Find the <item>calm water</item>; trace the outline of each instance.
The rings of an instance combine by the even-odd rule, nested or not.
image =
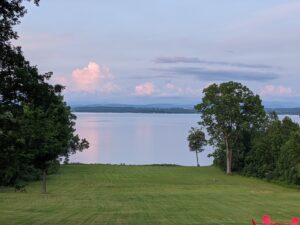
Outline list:
[[[77,122],[76,124],[77,132],[81,137],[85,137],[90,143],[90,148],[71,157],[71,162],[92,163],[107,163],[118,164],[122,163],[129,164],[156,164],[165,163],[185,165],[195,165],[196,161],[195,154],[188,149],[188,143],[186,139],[191,126],[197,126],[200,116],[196,114],[150,114],[112,113],[76,113],[77,117]],[[212,162],[212,158],[206,158],[211,149],[208,146],[207,151],[200,154],[200,165],[210,165]]]
[[[77,132],[80,136],[86,138],[90,143],[90,148],[81,153],[77,153],[71,157],[71,162],[92,163],[103,163],[118,164],[122,163],[129,164],[155,164],[166,163],[192,166],[196,164],[195,154],[189,151],[188,146],[187,137],[190,127],[195,126],[200,119],[200,115],[194,114],[150,114],[112,113],[76,113],[77,117],[77,125],[76,123]],[[209,145],[204,152],[200,154],[200,165],[211,165],[213,159],[206,156],[213,151]],[[289,116],[294,120],[299,122],[299,116]]]

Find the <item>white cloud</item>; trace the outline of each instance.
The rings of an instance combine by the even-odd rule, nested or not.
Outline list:
[[[135,94],[140,96],[151,95],[154,93],[154,87],[153,83],[149,82],[141,84],[140,84],[135,87]]]

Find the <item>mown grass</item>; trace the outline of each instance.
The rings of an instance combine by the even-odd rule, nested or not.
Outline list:
[[[27,193],[15,193],[13,188],[0,188],[0,225],[7,225],[18,224],[22,225],[59,224],[64,225],[99,224],[103,225],[108,224],[114,225],[118,224],[143,225],[200,224],[211,225],[215,224],[230,225],[237,225],[250,224],[251,218],[260,219],[262,215],[269,214],[278,222],[287,222],[294,216],[300,216],[300,190],[288,188],[256,179],[237,176],[226,176],[218,169],[214,167],[187,167],[131,166],[87,165],[70,165],[62,167],[58,174],[49,176],[48,185],[49,194],[40,194],[40,182],[33,182],[27,188]]]

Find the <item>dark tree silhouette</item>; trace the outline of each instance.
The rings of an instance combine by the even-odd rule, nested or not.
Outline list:
[[[15,25],[20,23],[20,18],[26,14],[26,9],[23,4],[25,2],[21,0],[2,0],[0,3],[0,106],[0,185],[13,185],[18,186],[18,182],[34,179],[42,174],[43,180],[43,186],[42,191],[46,193],[46,176],[49,165],[60,157],[63,156],[67,157],[78,150],[80,151],[88,147],[88,143],[85,139],[81,140],[78,136],[74,134],[75,117],[65,102],[62,95],[63,86],[59,85],[52,85],[48,83],[52,73],[40,74],[35,66],[31,66],[30,64],[24,57],[20,47],[16,47],[11,44],[11,40],[19,38],[17,34],[13,29]],[[37,6],[39,1],[35,0],[34,2]]]

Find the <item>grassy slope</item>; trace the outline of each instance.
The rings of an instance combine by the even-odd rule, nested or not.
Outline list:
[[[140,225],[147,224],[151,225],[168,224],[204,224],[209,225],[216,224],[233,225],[250,224],[251,217],[260,218],[264,214],[269,214],[279,222],[284,221],[289,221],[292,216],[300,216],[300,190],[286,188],[254,179],[237,176],[227,177],[216,168],[212,167],[195,168],[191,167],[166,167],[132,166],[77,165],[69,165],[62,168],[59,174],[50,176],[48,185],[49,194],[44,195],[40,194],[40,183],[32,183],[27,188],[28,193],[14,193],[12,188],[0,188],[0,225],[27,224],[60,224],[65,225],[70,224],[74,225],[85,224],[125,224]]]

